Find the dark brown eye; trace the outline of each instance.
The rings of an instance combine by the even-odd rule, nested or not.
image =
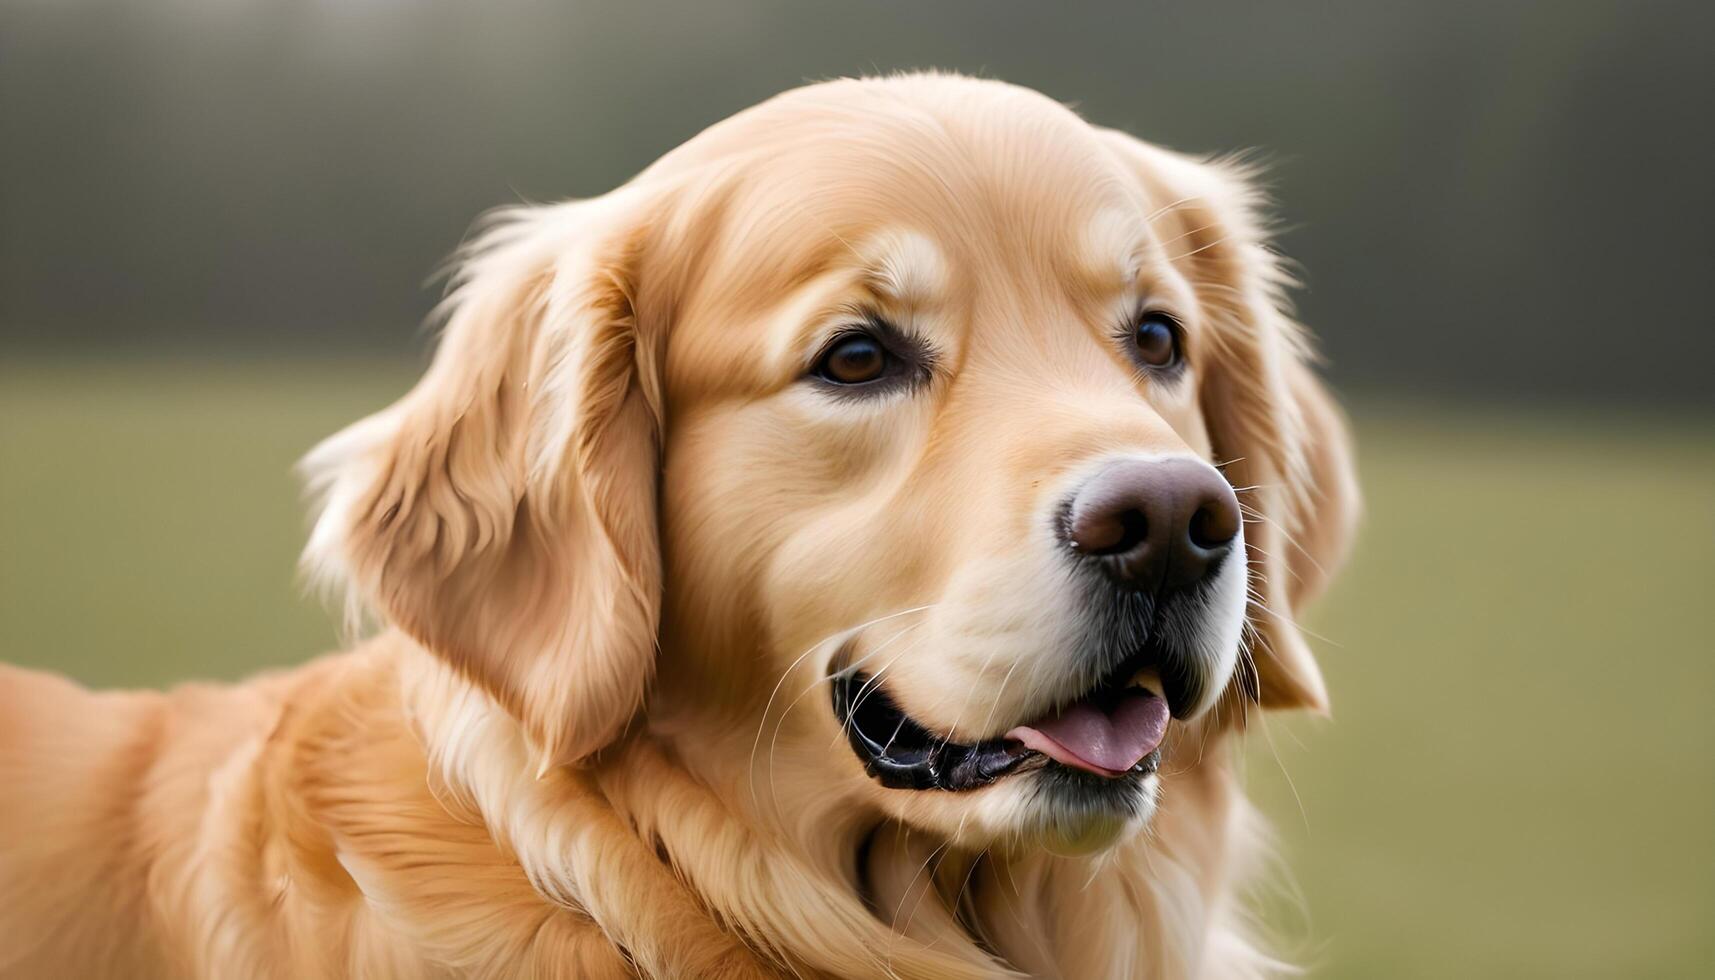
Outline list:
[[[817,375],[830,382],[842,385],[859,385],[875,381],[883,376],[888,366],[889,355],[884,347],[875,339],[866,335],[854,334],[838,341],[825,353],[816,368]]]
[[[1139,357],[1151,367],[1164,368],[1173,366],[1179,360],[1179,326],[1173,318],[1163,313],[1153,312],[1144,314],[1135,331],[1135,342]]]

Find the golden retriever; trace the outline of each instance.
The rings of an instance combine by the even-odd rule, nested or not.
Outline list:
[[[1094,127],[1040,94],[990,81],[917,75],[811,84],[718,123],[602,198],[504,212],[461,257],[435,362],[411,393],[314,449],[303,465],[319,506],[305,561],[314,575],[342,582],[379,628],[354,650],[238,685],[103,694],[22,669],[0,673],[0,973],[7,977],[1122,977],[1247,976],[1279,968],[1247,935],[1235,891],[1253,855],[1252,819],[1231,772],[1234,746],[1254,706],[1325,708],[1324,682],[1292,619],[1342,557],[1357,505],[1343,421],[1311,371],[1245,172]]]

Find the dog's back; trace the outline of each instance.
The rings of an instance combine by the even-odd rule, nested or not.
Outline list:
[[[193,685],[166,692],[92,692],[60,676],[0,665],[0,938],[0,977],[177,975],[183,972],[162,947],[156,904],[170,895],[198,845],[213,776],[225,762],[271,731],[279,716],[278,682],[265,679],[240,687]]]

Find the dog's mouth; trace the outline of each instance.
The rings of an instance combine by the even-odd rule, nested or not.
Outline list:
[[[889,788],[962,791],[979,788],[1020,770],[1055,765],[1110,780],[1143,779],[1155,772],[1171,714],[1168,703],[1151,685],[1154,675],[1134,671],[1102,684],[1066,706],[1006,732],[1002,737],[963,744],[935,734],[906,715],[874,680],[861,672],[845,671],[832,678],[833,707],[853,749],[870,775]]]

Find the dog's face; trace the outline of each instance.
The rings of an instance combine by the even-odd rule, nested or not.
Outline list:
[[[522,223],[476,261],[443,352],[424,387],[325,455],[338,457],[323,542],[394,622],[477,678],[560,758],[587,755],[634,715],[653,665],[663,711],[743,731],[750,780],[773,791],[784,766],[796,792],[847,799],[944,835],[1087,846],[1108,841],[1153,810],[1164,743],[1175,726],[1203,724],[1223,696],[1319,705],[1321,682],[1286,617],[1312,569],[1270,556],[1291,547],[1332,559],[1345,535],[1351,485],[1338,428],[1276,304],[1277,278],[1233,175],[1092,127],[1040,96],[992,83],[919,78],[812,86],[727,121],[672,153],[625,190],[580,209],[581,229]]]
[[[883,788],[874,798],[898,815],[991,834],[1046,823],[1099,833],[1148,812],[1168,717],[1197,718],[1230,681],[1240,645],[1247,573],[1237,495],[1217,468],[1200,401],[1202,361],[1222,356],[1195,289],[1175,260],[1195,246],[1150,218],[1170,205],[1139,185],[1120,146],[1044,99],[1007,97],[934,128],[882,112],[836,137],[785,147],[736,189],[736,213],[779,216],[767,226],[723,230],[708,250],[720,258],[688,299],[668,344],[665,512],[670,623],[689,622],[666,647],[718,658],[708,672],[735,671],[758,643],[769,658],[752,682],[786,681],[765,725],[768,769],[786,755],[776,734],[849,755],[826,771]],[[722,620],[738,633],[709,644]]]

